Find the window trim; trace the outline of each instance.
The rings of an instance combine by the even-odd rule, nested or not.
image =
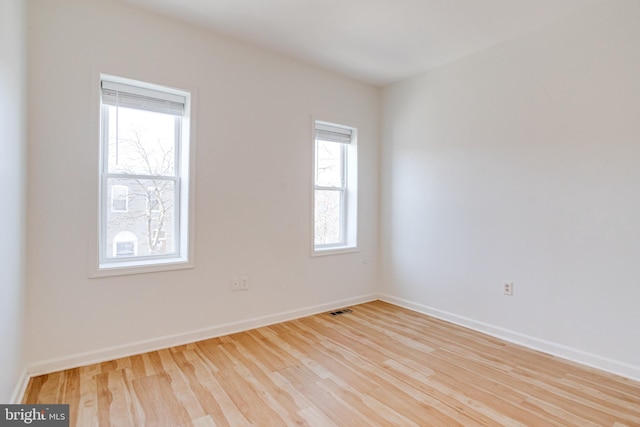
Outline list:
[[[358,133],[357,127],[347,124],[343,121],[328,121],[312,118],[312,145],[311,220],[311,231],[310,244],[312,257],[359,252],[358,239],[358,193],[357,189],[358,183],[357,139]],[[332,187],[316,186],[317,164],[317,144],[316,131],[319,125],[323,127],[329,127],[346,129],[351,132],[350,143],[339,142],[342,146],[343,174],[341,187]],[[341,243],[322,245],[315,246],[315,196],[316,190],[342,191],[342,195],[340,223]]]
[[[190,185],[194,171],[193,133],[191,129],[193,121],[191,106],[194,98],[192,92],[161,85],[100,73],[97,82],[97,102],[99,117],[97,125],[99,138],[98,151],[99,162],[98,169],[98,187],[97,214],[98,224],[96,236],[95,267],[88,277],[94,278],[183,269],[194,268],[194,231],[192,226],[194,218],[193,185]],[[102,101],[102,81],[139,88],[141,93],[146,94],[159,92],[168,94],[170,98],[180,97],[184,98],[184,111],[181,117],[181,127],[175,131],[180,132],[180,147],[176,150],[175,163],[176,170],[175,183],[176,199],[180,203],[175,208],[175,228],[180,234],[180,246],[175,254],[131,257],[105,262],[107,247],[103,240],[106,236],[106,214],[105,208],[107,189],[107,180],[105,176],[107,164],[107,148],[104,144],[106,129],[104,129],[104,107]],[[123,174],[127,177],[132,177],[132,175]],[[116,173],[109,176],[114,178]]]

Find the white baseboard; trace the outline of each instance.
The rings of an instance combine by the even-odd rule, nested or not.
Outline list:
[[[640,367],[596,355],[563,345],[547,341],[465,317],[424,305],[385,294],[379,294],[380,300],[465,327],[506,341],[590,367],[605,371],[636,381],[640,381]]]
[[[349,306],[377,300],[377,293],[361,296],[279,313],[235,322],[218,325],[193,331],[102,349],[48,360],[31,364],[28,368],[29,376],[36,376],[54,372],[107,361],[194,342],[244,331],[260,327],[308,316]]]
[[[10,403],[20,403],[24,395],[30,377],[107,361],[226,335],[296,319],[316,314],[380,299],[386,302],[453,323],[501,339],[581,364],[622,376],[640,382],[640,367],[624,363],[585,352],[562,345],[550,342],[475,320],[385,294],[370,294],[361,296],[245,320],[218,325],[189,332],[147,340],[49,360],[31,364],[21,374]]]
[[[29,372],[26,367],[21,373],[18,379],[18,381],[13,393],[10,399],[9,404],[20,404],[25,393],[27,388],[30,377]]]

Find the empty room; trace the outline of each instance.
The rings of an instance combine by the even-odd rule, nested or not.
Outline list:
[[[640,426],[640,3],[636,0],[369,0],[322,1],[318,0],[0,0],[0,106],[3,243],[0,247],[0,425],[39,424],[39,414],[59,415],[72,426]]]

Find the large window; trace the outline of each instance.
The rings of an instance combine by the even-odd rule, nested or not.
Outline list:
[[[102,75],[101,84],[101,151],[100,176],[99,269],[146,266],[159,264],[184,263],[188,261],[188,209],[189,135],[188,131],[189,93],[146,83]]]
[[[315,254],[329,253],[357,248],[357,168],[356,129],[331,123],[316,121],[315,126],[314,198],[314,250]]]

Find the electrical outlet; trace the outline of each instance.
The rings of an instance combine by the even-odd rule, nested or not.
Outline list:
[[[243,292],[244,291],[249,289],[249,277],[247,276],[244,276],[240,277],[240,288]]]
[[[513,290],[514,286],[513,282],[505,282],[503,287],[503,291],[504,295],[512,296],[513,294]]]
[[[240,279],[236,277],[234,278],[232,278],[231,290],[234,292],[236,292],[240,290]]]

